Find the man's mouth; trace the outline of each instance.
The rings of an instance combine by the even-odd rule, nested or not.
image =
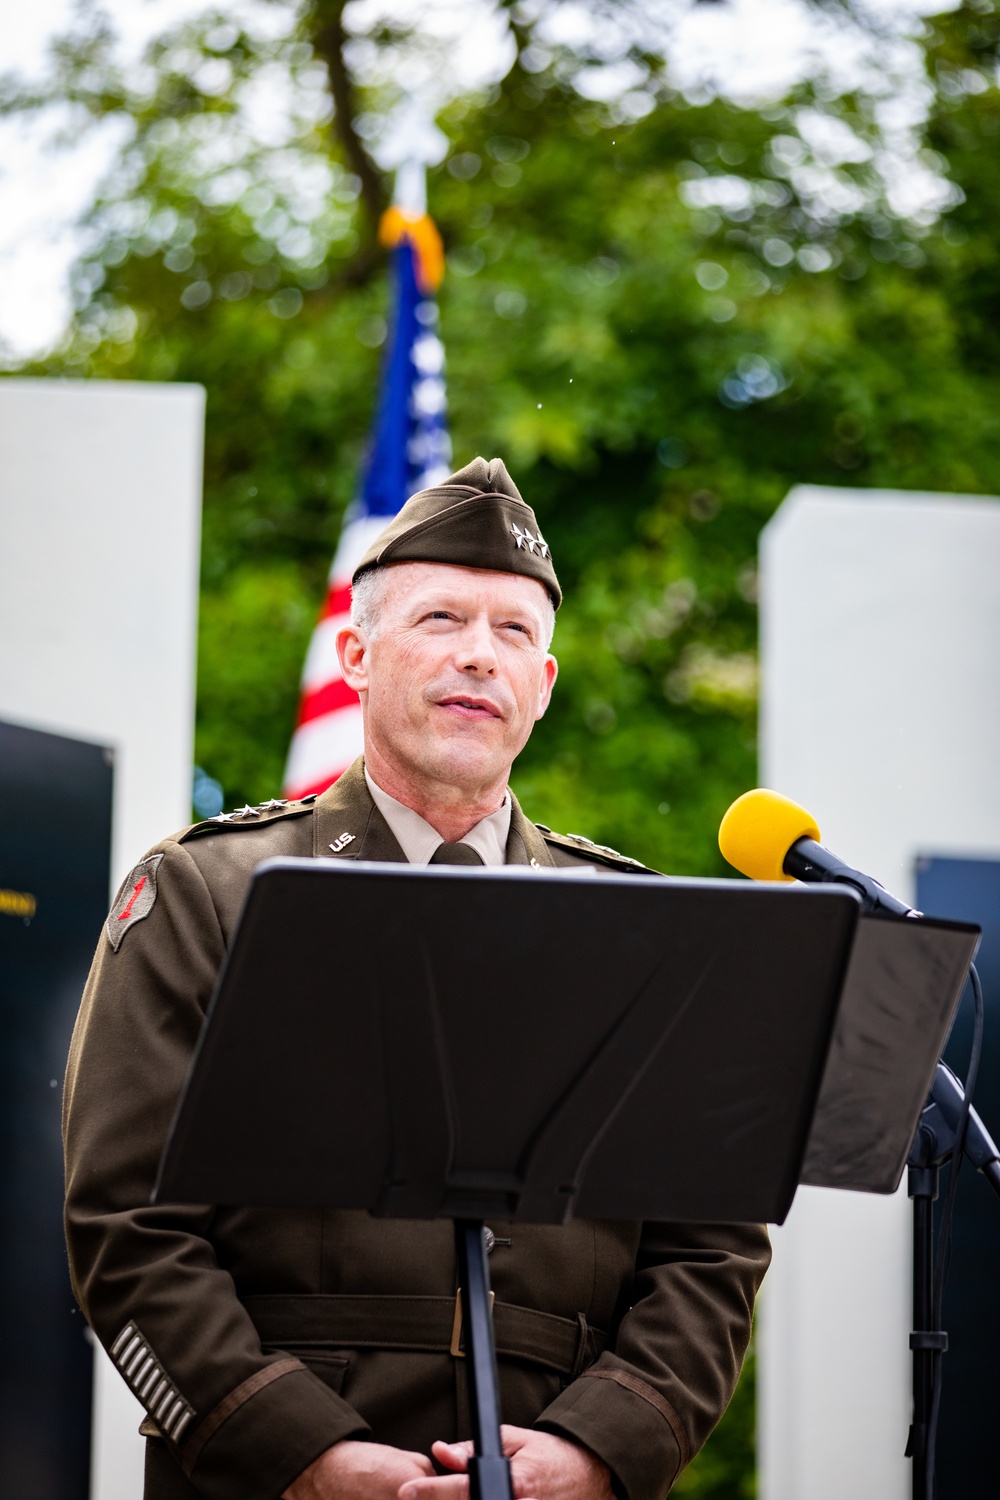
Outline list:
[[[502,717],[499,708],[488,699],[474,697],[463,695],[454,695],[438,701],[438,706],[446,709],[456,716],[470,720],[497,718]]]

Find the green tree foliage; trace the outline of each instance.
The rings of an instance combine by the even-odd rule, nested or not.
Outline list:
[[[719,873],[713,833],[729,799],[754,781],[756,700],[756,548],[760,529],[795,482],[1000,492],[1000,241],[997,11],[983,0],[936,19],[923,37],[932,100],[919,165],[940,179],[943,216],[896,213],[877,100],[805,84],[784,102],[750,110],[719,99],[693,105],[668,87],[662,59],[633,39],[629,53],[647,81],[610,107],[590,102],[573,83],[588,54],[539,45],[530,22],[511,19],[517,57],[501,85],[451,102],[439,118],[451,147],[429,181],[430,205],[446,239],[449,269],[440,299],[456,463],[500,453],[535,507],[567,592],[555,640],[562,674],[554,705],[516,768],[516,788],[533,816],[616,846],[664,870]],[[33,372],[204,383],[208,407],[196,758],[237,803],[275,793],[293,724],[298,675],[343,511],[357,484],[386,334],[387,280],[374,232],[388,189],[366,146],[392,96],[392,84],[356,78],[341,0],[312,0],[261,35],[249,35],[220,10],[159,40],[141,68],[121,73],[105,26],[93,15],[57,49],[50,81],[34,92],[7,81],[3,108],[52,112],[77,133],[95,121],[120,131],[121,153],[86,221],[88,247],[74,270],[76,312],[63,346]],[[745,1381],[731,1412],[678,1491],[723,1500],[752,1494],[752,1390]],[[387,30],[364,40],[364,57],[389,57],[409,39]],[[620,5],[603,20],[640,29],[643,6]]]
[[[756,1444],[755,1361],[752,1349],[745,1363],[741,1379],[733,1399],[707,1445],[682,1474],[670,1494],[694,1500],[755,1500],[757,1493],[756,1466]]]
[[[901,222],[887,207],[870,100],[821,98],[807,86],[781,105],[753,111],[716,100],[695,108],[668,90],[653,66],[631,119],[579,96],[564,51],[529,72],[530,27],[517,27],[522,59],[487,96],[457,99],[441,117],[452,150],[429,184],[450,255],[441,301],[456,457],[501,452],[535,504],[569,590],[556,642],[564,670],[555,706],[519,763],[517,786],[536,815],[585,831],[666,869],[717,869],[712,830],[733,792],[753,780],[756,690],[754,557],[760,527],[795,481],[980,491],[997,489],[994,343],[997,325],[990,175],[996,158],[993,11],[963,10],[940,21],[927,40],[938,101],[927,131],[937,171],[950,172],[965,200],[939,226]],[[385,335],[386,281],[373,233],[386,188],[362,141],[385,92],[357,87],[345,62],[341,6],[322,0],[264,36],[249,36],[220,12],[159,40],[141,70],[119,74],[110,37],[98,21],[62,45],[48,92],[9,94],[9,108],[69,101],[73,121],[114,120],[123,131],[123,151],[86,224],[91,247],[74,271],[78,312],[65,345],[44,367],[74,375],[203,381],[209,394],[197,759],[240,801],[275,790],[294,714],[297,672],[344,506],[357,481]],[[847,143],[839,154],[815,139],[817,118],[837,123]],[[269,97],[270,125],[254,124]]]

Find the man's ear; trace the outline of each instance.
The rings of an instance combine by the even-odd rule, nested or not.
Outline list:
[[[543,667],[542,680],[540,686],[538,709],[535,716],[536,720],[541,719],[548,708],[558,673],[558,664],[554,655],[548,654]]]
[[[351,624],[340,629],[336,637],[336,647],[343,677],[348,686],[360,694],[368,689],[367,655],[367,644],[361,631],[355,625]]]

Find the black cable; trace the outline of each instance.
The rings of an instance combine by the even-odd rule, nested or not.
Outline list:
[[[957,1124],[955,1144],[950,1168],[948,1186],[939,1229],[933,1295],[933,1328],[942,1328],[944,1287],[950,1263],[952,1233],[958,1183],[970,1113],[982,1052],[984,1028],[984,1003],[981,983],[975,965],[970,964],[970,974],[974,1003],[973,1035],[967,1075],[964,1086],[964,1098]],[[926,1500],[935,1500],[936,1441],[941,1402],[943,1371],[943,1353],[938,1353],[935,1363],[931,1407],[928,1424],[926,1458]]]

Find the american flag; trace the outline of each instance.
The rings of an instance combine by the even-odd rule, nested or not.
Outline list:
[[[392,248],[393,302],[392,328],[374,430],[361,493],[347,511],[329,576],[325,602],[310,644],[302,674],[300,708],[285,770],[284,796],[295,799],[326,790],[363,750],[361,706],[357,695],[342,679],[336,649],[336,635],[349,619],[352,573],[376,535],[381,532],[411,494],[441,481],[450,471],[451,447],[447,427],[444,349],[438,330],[438,310],[434,295],[444,272],[440,237],[430,217],[393,207],[382,217],[381,239]]]

